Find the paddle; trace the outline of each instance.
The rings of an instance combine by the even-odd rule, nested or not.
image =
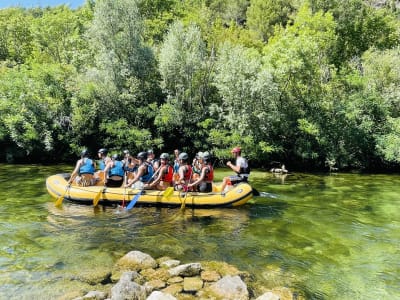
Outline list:
[[[171,197],[174,191],[174,187],[168,187],[163,193],[163,198],[168,199]]]
[[[55,206],[61,206],[61,205],[66,194],[69,191],[71,184],[68,184],[65,191],[63,195],[60,195],[57,199],[55,203]]]
[[[187,194],[188,196],[188,187],[186,184],[186,193],[180,209],[183,210],[185,209]],[[190,177],[188,183],[190,183],[192,179],[193,173],[193,168],[191,171]]]
[[[93,200],[93,206],[97,206],[101,197],[101,196],[105,189],[105,187],[103,187],[103,188],[99,190],[99,191],[95,196]]]
[[[132,209],[142,194],[143,190],[142,188],[132,199],[128,205],[129,206],[126,206],[125,210],[129,210]]]
[[[179,209],[184,210],[185,208],[186,200],[188,193],[188,188],[186,185],[186,193],[184,197],[183,201],[181,205],[181,208]]]
[[[125,209],[125,210],[129,210],[132,209],[140,197],[142,195],[145,184],[143,184],[141,189],[132,199],[128,205]],[[146,183],[147,184],[154,178],[157,173],[158,175],[158,173],[160,169],[158,169],[151,177]]]

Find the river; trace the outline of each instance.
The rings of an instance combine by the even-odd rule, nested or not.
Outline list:
[[[67,295],[97,289],[82,280],[88,272],[103,273],[111,269],[116,260],[131,250],[140,250],[155,257],[168,256],[187,262],[206,260],[225,261],[253,274],[259,290],[280,286],[285,286],[309,299],[400,299],[400,175],[369,175],[352,173],[320,174],[295,173],[282,177],[258,170],[252,172],[251,182],[261,194],[242,207],[234,209],[186,210],[182,213],[179,209],[135,207],[129,212],[109,207],[82,206],[65,202],[61,208],[57,208],[45,189],[45,180],[49,175],[72,170],[70,166],[10,165],[0,163],[0,299],[56,299]],[[216,174],[219,180],[227,174],[227,170],[218,170]]]

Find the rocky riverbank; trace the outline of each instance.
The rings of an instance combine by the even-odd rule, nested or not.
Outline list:
[[[108,291],[92,290],[79,297],[69,297],[65,295],[64,299],[84,300],[91,299],[101,300],[105,299],[118,300],[126,299],[149,300],[171,300],[176,299],[189,300],[193,299],[234,300],[290,300],[303,298],[285,287],[278,287],[271,289],[255,286],[252,275],[241,271],[235,267],[224,262],[208,261],[182,264],[179,260],[167,257],[163,257],[156,259],[145,253],[138,251],[131,251],[117,261],[110,273],[97,279],[107,286]]]

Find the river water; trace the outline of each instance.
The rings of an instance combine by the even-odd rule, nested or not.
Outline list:
[[[0,299],[66,299],[75,297],[83,292],[103,288],[89,285],[88,280],[92,273],[103,274],[111,269],[116,260],[131,250],[139,250],[148,253],[154,257],[169,256],[185,262],[208,260],[224,261],[254,275],[254,293],[260,293],[266,289],[279,286],[288,287],[306,299],[400,299],[400,175],[318,174],[293,173],[285,177],[275,176],[268,172],[256,171],[252,173],[251,182],[261,194],[242,207],[236,209],[186,210],[182,213],[179,209],[134,207],[129,213],[115,208],[82,206],[64,202],[62,208],[56,208],[45,187],[45,178],[50,175],[71,170],[71,166],[0,165]],[[217,170],[217,180],[228,174],[226,170]]]

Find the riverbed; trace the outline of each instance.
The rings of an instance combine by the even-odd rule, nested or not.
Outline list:
[[[296,172],[283,176],[260,170],[252,171],[251,182],[261,194],[242,207],[233,209],[186,209],[183,213],[178,209],[146,207],[135,207],[129,213],[119,208],[83,206],[64,202],[61,208],[57,208],[45,189],[45,180],[48,175],[72,170],[71,166],[14,165],[2,164],[0,168],[0,299],[54,299],[67,294],[72,290],[90,290],[96,288],[79,279],[88,272],[103,272],[110,269],[117,259],[132,250],[139,250],[150,254],[154,257],[169,256],[185,261],[217,260],[224,261],[252,274],[259,285],[266,288],[281,286],[288,287],[309,299],[400,299],[400,176],[396,174],[323,173],[319,174],[300,173]],[[220,169],[216,173],[219,180],[225,175],[229,174],[228,170]]]

